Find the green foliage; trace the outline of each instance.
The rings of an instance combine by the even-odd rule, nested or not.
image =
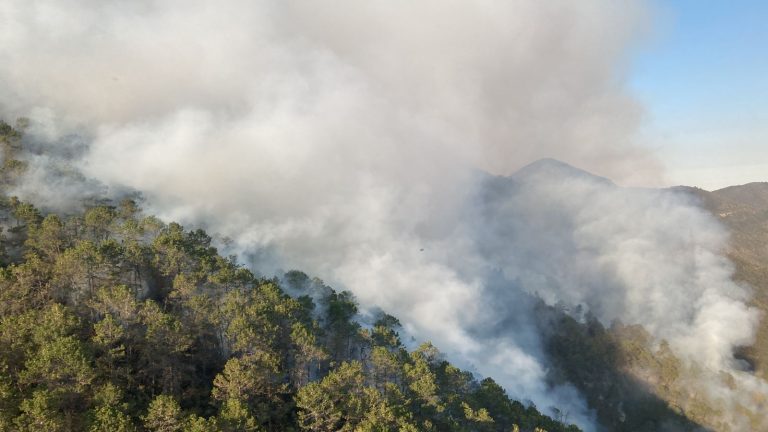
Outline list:
[[[37,390],[32,393],[31,397],[23,400],[20,405],[21,414],[15,420],[15,424],[19,432],[28,432],[47,431],[56,432],[69,430],[69,422],[62,411],[59,394],[55,391],[45,390]]]
[[[96,408],[93,412],[91,423],[88,428],[88,432],[132,432],[136,431],[136,428],[129,417],[125,414],[113,407],[106,406]]]
[[[90,432],[135,432],[137,429],[132,420],[126,413],[128,409],[128,404],[122,402],[123,396],[120,388],[111,383],[106,383],[94,396],[94,407],[91,409],[88,430]]]
[[[500,387],[493,389],[446,362],[431,343],[409,353],[401,343],[397,318],[381,313],[371,328],[362,328],[358,321],[358,306],[351,292],[338,292],[303,273],[291,270],[281,281],[260,279],[229,257],[220,256],[205,231],[191,230],[144,215],[133,199],[91,206],[78,215],[44,214],[30,204],[14,198],[0,197],[0,209],[7,221],[0,240],[0,430],[19,431],[211,432],[270,431],[487,431],[499,426],[511,431],[513,421],[530,430],[540,425],[551,431],[570,430],[535,410],[510,400]],[[7,155],[15,157],[21,143],[20,132],[0,122],[0,140]],[[7,166],[0,181],[10,183]]]
[[[244,402],[239,399],[227,399],[222,405],[218,420],[222,430],[226,432],[234,432],[239,431],[246,432],[259,431],[263,430],[258,422]]]
[[[55,339],[47,344],[41,346],[39,350],[26,361],[24,370],[19,376],[21,384],[32,385],[39,388],[61,389],[76,392],[84,392],[94,378],[94,374],[87,360],[82,342],[73,336],[68,336]]]
[[[84,224],[90,235],[93,240],[98,241],[105,240],[109,238],[111,232],[110,228],[117,215],[113,208],[105,206],[97,206],[87,210],[84,215]]]
[[[15,398],[15,392],[13,386],[13,381],[9,373],[8,366],[1,362],[0,363],[0,430],[6,430],[10,429],[17,405]]]
[[[339,368],[333,371],[320,381],[312,383],[299,390],[295,400],[299,411],[299,425],[303,430],[312,431],[344,431],[353,430],[361,422],[365,412],[366,404],[363,384],[364,380],[361,363],[357,362],[341,364]]]
[[[640,326],[625,326],[617,322],[607,330],[594,317],[587,316],[583,324],[555,309],[542,307],[539,313],[550,333],[548,349],[554,361],[553,379],[572,382],[583,391],[602,424],[615,431],[656,431],[660,430],[699,431],[702,424],[713,425],[718,416],[716,407],[708,406],[700,396],[682,397],[683,393],[705,395],[706,389],[693,390],[693,386],[698,380],[694,371],[684,371],[683,364],[671,353],[668,344],[662,342],[657,348],[648,333]],[[655,377],[651,386],[640,382],[639,377]],[[556,418],[565,414],[555,412]],[[717,426],[715,430],[729,430]],[[679,402],[670,405],[667,400]]]
[[[441,411],[443,408],[437,395],[437,386],[436,379],[429,362],[430,358],[429,354],[433,352],[433,347],[429,344],[424,344],[411,354],[411,362],[404,364],[405,375],[407,379],[408,387],[417,398],[422,408],[429,407],[433,408],[437,411]]]
[[[0,160],[2,163],[0,166],[0,179],[4,185],[14,185],[24,173],[27,168],[27,163],[17,158],[22,146],[22,140],[23,132],[28,122],[25,120],[20,119],[15,128],[0,119]]]
[[[184,425],[184,420],[181,408],[179,404],[173,397],[166,395],[159,395],[151,402],[148,408],[147,413],[143,418],[144,427],[151,432],[177,432],[181,431]]]
[[[202,417],[199,417],[193,414],[188,417],[183,428],[184,432],[220,432],[223,430],[219,425],[215,418],[206,419]],[[248,428],[240,428],[239,431],[248,431]]]
[[[66,243],[66,235],[64,231],[64,224],[57,215],[52,214],[45,217],[39,227],[35,227],[29,231],[26,244],[31,249],[35,251],[49,262],[54,262],[67,246]]]
[[[15,198],[11,198],[11,213],[16,221],[17,227],[21,227],[34,228],[39,224],[42,218],[38,209],[35,208],[32,204],[19,201]]]

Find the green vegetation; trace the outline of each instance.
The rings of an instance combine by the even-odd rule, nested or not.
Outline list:
[[[764,182],[730,187],[710,192],[695,188],[678,187],[679,191],[693,195],[716,217],[728,228],[731,240],[726,254],[735,267],[734,279],[752,286],[754,295],[752,305],[768,314],[768,185]],[[768,320],[762,319],[757,331],[757,337],[753,346],[743,348],[736,354],[749,363],[757,377],[768,379]]]
[[[3,151],[0,248],[0,430],[17,431],[390,431],[579,431],[511,399],[490,377],[478,382],[471,374],[451,366],[429,342],[410,352],[400,342],[397,319],[382,313],[369,329],[359,325],[356,302],[350,292],[338,292],[298,271],[288,272],[282,280],[259,278],[229,257],[220,256],[206,233],[144,215],[132,199],[113,205],[85,204],[81,213],[47,214],[3,192],[18,181],[26,166],[15,158],[23,140],[19,129],[0,122],[0,142]]]
[[[572,382],[586,397],[589,404],[596,411],[599,422],[611,431],[652,432],[661,430],[698,432],[703,430],[722,431],[764,430],[763,413],[747,407],[762,406],[765,402],[761,393],[738,388],[734,376],[725,372],[713,372],[696,364],[682,361],[675,356],[666,342],[656,343],[648,332],[640,325],[627,326],[617,322],[607,329],[595,319],[587,315],[584,324],[554,308],[541,305],[539,310],[540,324],[548,334],[547,350],[554,363],[551,376],[554,382]],[[739,395],[726,408],[723,401],[714,398],[708,384],[717,383]],[[739,425],[731,421],[726,409],[738,413]]]

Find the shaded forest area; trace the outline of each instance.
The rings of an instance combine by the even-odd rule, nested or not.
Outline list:
[[[542,414],[533,406],[510,400],[503,388],[489,378],[479,380],[449,363],[429,342],[410,352],[401,344],[398,319],[381,312],[371,327],[361,325],[355,300],[349,291],[339,292],[296,270],[279,279],[263,279],[237,264],[233,257],[220,256],[208,234],[145,215],[135,201],[83,203],[81,211],[64,214],[46,213],[6,193],[22,178],[27,164],[16,155],[21,151],[23,122],[16,127],[0,122],[2,154],[0,221],[0,430],[17,431],[419,431],[579,431],[577,427]]]

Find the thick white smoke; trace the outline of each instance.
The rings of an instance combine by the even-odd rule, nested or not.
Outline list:
[[[589,415],[572,388],[547,389],[546,361],[521,291],[538,292],[546,300],[588,304],[606,322],[617,317],[648,326],[654,335],[671,339],[684,352],[707,357],[707,363],[723,366],[733,345],[748,342],[756,316],[744,308],[745,291],[729,282],[729,265],[719,254],[726,237],[709,218],[679,197],[558,179],[498,198],[497,219],[485,219],[472,208],[490,204],[478,201],[477,169],[505,175],[534,159],[550,155],[627,184],[654,184],[659,173],[657,162],[632,140],[641,112],[622,84],[627,52],[645,29],[647,9],[644,1],[379,1],[105,1],[4,0],[0,6],[0,110],[5,117],[25,115],[45,121],[35,134],[51,137],[74,131],[89,141],[89,148],[73,159],[86,174],[110,186],[143,190],[153,211],[186,223],[202,224],[235,239],[242,256],[255,256],[252,265],[263,272],[296,267],[356,293],[363,305],[379,306],[401,318],[412,335],[433,341],[457,360],[499,380],[513,395],[535,401],[541,407],[557,405],[570,412],[569,419],[589,428]],[[57,196],[49,177],[33,170],[20,194],[44,199]]]
[[[752,343],[759,314],[747,305],[751,290],[732,281],[733,265],[721,254],[728,237],[724,228],[689,195],[669,190],[620,188],[604,178],[596,177],[556,161],[542,160],[507,178],[488,179],[477,207],[484,224],[477,232],[479,249],[490,265],[501,270],[507,278],[538,294],[549,304],[584,305],[606,325],[615,320],[641,325],[659,340],[666,339],[683,355],[714,370],[733,368],[733,347]]]

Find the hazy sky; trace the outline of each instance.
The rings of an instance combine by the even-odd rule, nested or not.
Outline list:
[[[655,149],[668,170],[666,183],[696,185],[706,189],[712,189],[755,181],[768,181],[768,44],[768,2],[761,0],[718,1],[674,0],[656,0],[656,20],[650,42],[640,50],[631,70],[631,85],[648,112],[641,139]]]

